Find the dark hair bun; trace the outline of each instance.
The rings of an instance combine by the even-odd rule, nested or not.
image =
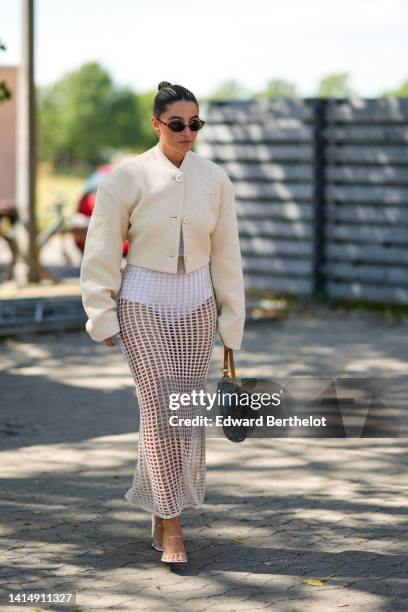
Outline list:
[[[165,87],[171,86],[171,83],[169,82],[163,81],[161,82],[160,82],[158,86],[158,90],[160,90]]]
[[[153,115],[160,120],[160,117],[166,110],[169,105],[179,100],[193,101],[198,107],[198,102],[194,94],[189,90],[179,84],[175,84],[165,81],[161,81],[158,86],[158,91],[155,96],[153,104]]]

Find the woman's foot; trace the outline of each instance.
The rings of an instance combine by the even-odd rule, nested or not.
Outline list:
[[[163,537],[162,541],[163,545],[163,554],[160,560],[167,562],[187,562],[187,557],[186,552],[184,547],[183,538],[181,531],[181,521],[180,516],[170,519],[163,519]]]
[[[152,541],[153,547],[157,550],[162,551],[163,549],[162,545],[163,535],[163,518],[153,514],[154,520],[154,528],[152,536]]]

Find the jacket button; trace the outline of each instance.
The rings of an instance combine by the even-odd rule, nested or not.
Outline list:
[[[189,223],[190,222],[190,218],[191,217],[187,216],[183,218],[183,220],[185,223]]]
[[[176,177],[175,177],[177,182],[181,182],[183,179],[182,175],[178,174],[177,173]]]

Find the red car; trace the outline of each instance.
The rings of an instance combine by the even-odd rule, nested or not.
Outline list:
[[[97,168],[97,169],[87,180],[85,184],[83,193],[79,201],[77,208],[77,212],[72,215],[71,220],[72,231],[75,243],[79,250],[83,253],[85,243],[86,233],[95,202],[97,187],[101,181],[108,173],[112,172],[114,168],[114,164],[107,164]],[[126,256],[128,251],[128,241],[126,240],[123,246],[123,256]]]

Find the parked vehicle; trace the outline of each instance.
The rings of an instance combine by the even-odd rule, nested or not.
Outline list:
[[[77,212],[72,215],[71,220],[72,232],[76,246],[82,253],[84,250],[85,240],[88,226],[95,202],[97,186],[108,173],[112,172],[114,168],[114,164],[106,164],[99,167],[87,180],[84,186],[84,189],[77,206]],[[128,251],[128,241],[126,240],[123,246],[123,256],[126,256]]]

